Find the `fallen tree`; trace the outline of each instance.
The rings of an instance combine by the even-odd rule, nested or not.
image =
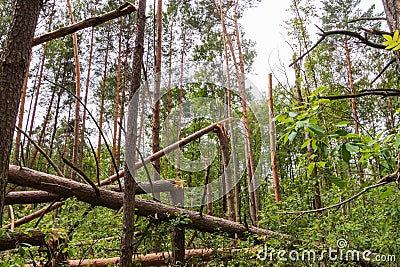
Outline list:
[[[5,197],[5,205],[24,204],[35,204],[51,202],[55,200],[59,196],[45,191],[16,191],[14,192],[9,192]],[[138,183],[136,190],[136,194],[140,195],[141,194],[147,194],[153,190],[158,193],[161,192],[170,192],[178,184],[173,180],[162,180],[158,181],[154,181],[151,186],[149,182]],[[119,188],[115,187],[107,187],[105,188],[114,191],[119,191]]]
[[[128,2],[127,2],[122,5],[116,9],[110,12],[81,21],[69,26],[63,27],[56,30],[39,36],[33,39],[33,46],[35,46],[47,42],[51,40],[69,35],[83,29],[90,27],[94,27],[104,23],[111,20],[124,16],[133,12],[137,10],[137,6],[134,5]]]
[[[232,257],[233,253],[239,252],[244,250],[238,249],[225,250],[219,249],[218,250],[212,249],[192,249],[190,250],[185,250],[185,261],[189,262],[194,259],[202,260],[202,262],[209,261],[217,256],[220,257],[222,256],[227,259]],[[169,263],[170,263],[172,252],[165,252],[161,253],[154,253],[143,255],[135,255],[132,260],[135,266],[164,266]],[[118,264],[120,260],[119,256],[114,258],[107,258],[84,260],[69,260],[68,263],[70,267],[82,267],[86,266],[95,267],[105,267],[109,266],[113,264]],[[24,267],[33,267],[33,265],[29,264]],[[37,265],[36,266],[40,267],[43,265]]]
[[[113,209],[118,210],[122,207],[123,199],[123,194],[119,192],[115,192],[99,188],[101,196],[97,196],[94,190],[91,186],[67,179],[17,166],[10,165],[9,170],[9,182],[17,185],[39,189],[55,194],[61,197],[75,197],[79,200],[95,206],[101,206]],[[297,240],[287,235],[256,227],[248,226],[221,218],[207,215],[201,215],[200,213],[148,200],[136,198],[136,214],[140,216],[149,216],[161,221],[168,221],[175,218],[180,214],[189,218],[190,222],[184,226],[206,232],[215,233],[225,233],[232,237],[244,238],[251,234],[263,235],[269,238],[280,238],[289,239],[293,241]]]
[[[8,250],[16,248],[20,245],[28,244],[32,246],[40,246],[46,244],[45,238],[45,234],[43,232],[36,230],[32,231],[26,232],[8,232],[2,236],[0,236],[0,251]]]

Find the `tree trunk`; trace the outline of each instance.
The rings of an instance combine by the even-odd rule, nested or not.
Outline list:
[[[80,84],[80,65],[79,58],[78,43],[77,34],[75,31],[72,35],[73,39],[74,58],[75,68],[75,87],[76,89],[75,94],[77,98],[75,102],[75,111],[74,128],[73,149],[72,156],[74,165],[80,167],[81,165],[82,157],[78,155],[79,151],[79,140],[80,134],[79,136],[80,113],[80,103],[79,103],[81,87]],[[72,7],[70,0],[67,0],[67,2],[71,24],[75,24],[74,17]],[[71,179],[76,180],[76,172],[71,169]]]
[[[154,107],[153,111],[152,142],[152,150],[154,154],[160,150],[160,92],[161,86],[162,54],[162,0],[157,0],[156,27],[156,38],[155,55],[154,78]],[[154,180],[156,181],[160,179],[160,161],[158,158],[153,164],[153,168]],[[159,200],[160,196],[158,193],[155,197]]]
[[[133,241],[135,225],[134,219],[135,211],[135,192],[136,182],[134,177],[136,173],[134,164],[129,170],[127,162],[136,158],[137,130],[137,122],[138,96],[141,83],[141,73],[144,50],[144,39],[146,20],[146,0],[140,0],[139,3],[135,35],[135,46],[132,70],[132,78],[130,91],[128,112],[126,140],[125,168],[124,183],[123,208],[123,221],[121,243],[120,254],[121,256],[120,267],[132,267],[133,246]]]
[[[101,98],[100,102],[99,121],[99,133],[98,137],[97,154],[97,161],[100,165],[101,161],[101,151],[103,124],[104,103],[105,99],[105,91],[107,75],[108,53],[109,55],[109,34],[108,32],[107,41],[107,45],[105,53],[104,68],[103,75],[103,79],[101,87]],[[98,168],[96,172],[97,183],[101,182],[100,181],[100,169]]]
[[[31,56],[33,55],[30,55],[27,66],[25,77],[22,90],[19,108],[18,121],[18,126],[21,130],[24,118],[24,112],[26,96],[27,87],[29,76],[29,71]],[[15,165],[19,165],[19,157],[21,142],[21,132],[17,131],[15,144],[14,149],[14,155],[13,164]]]
[[[9,182],[18,185],[46,191],[64,197],[70,197],[75,196],[79,200],[97,206],[103,206],[115,210],[119,210],[123,204],[126,205],[123,193],[103,189],[99,188],[101,195],[97,196],[94,189],[89,185],[41,172],[17,166],[11,165],[9,175]],[[244,238],[251,234],[264,235],[268,238],[272,237],[288,239],[295,241],[296,239],[287,235],[256,227],[248,226],[221,218],[207,215],[197,212],[179,208],[153,201],[137,198],[135,202],[136,215],[141,216],[153,216],[157,213],[157,219],[161,221],[169,221],[175,218],[179,215],[188,217],[191,220],[184,226],[187,228],[196,229],[200,231],[214,233],[225,233],[232,237],[236,235],[240,238]],[[124,224],[123,229],[125,230],[126,225]]]
[[[91,39],[90,43],[89,56],[88,63],[86,80],[85,89],[84,105],[87,107],[89,94],[90,81],[93,52],[94,38],[94,27],[92,27],[91,32]],[[83,148],[85,143],[84,139],[85,137],[86,119],[87,111],[85,107],[83,110],[81,129],[80,138],[80,145],[79,152],[83,157]]]
[[[400,30],[400,2],[397,0],[382,0],[389,28],[392,33],[396,30]],[[396,57],[397,64],[400,66],[400,53],[399,51],[395,51],[394,53]]]
[[[350,94],[353,95],[355,94],[355,90],[353,78],[353,70],[351,61],[350,50],[347,37],[346,36],[344,42],[345,49],[347,66],[349,83]],[[351,102],[352,114],[354,129],[354,133],[358,135],[359,133],[359,123],[357,111],[357,107],[356,100],[355,98],[351,98],[350,101]],[[362,166],[360,160],[361,157],[358,153],[356,162],[357,168],[359,175],[359,181],[361,184],[364,183],[364,174],[362,168]]]
[[[269,109],[269,125],[270,143],[271,165],[274,189],[275,197],[275,202],[278,204],[281,200],[278,172],[276,156],[275,130],[274,119],[273,95],[272,90],[272,74],[268,74],[268,92],[267,97]]]
[[[40,10],[42,6],[42,0],[33,0],[29,1],[23,0],[16,0],[14,6],[14,11],[6,41],[0,56],[0,104],[0,136],[0,227],[2,223],[4,199],[6,189],[8,173],[8,169],[14,129],[18,112],[18,106],[21,96],[22,89],[30,55],[32,50],[32,42]]]
[[[113,133],[112,154],[114,158],[116,155],[117,137],[118,133],[118,129],[119,107],[119,93],[120,89],[121,73],[121,66],[122,44],[122,18],[120,21],[120,28],[118,46],[117,67],[117,77],[116,82],[115,101],[114,117],[113,126]],[[115,171],[119,171],[118,170],[114,170],[114,165],[112,162],[110,167],[111,171],[111,176]]]

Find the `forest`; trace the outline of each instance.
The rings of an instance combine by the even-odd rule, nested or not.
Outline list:
[[[281,20],[288,52],[264,79],[264,88],[257,88],[247,77],[255,72],[254,63],[257,56],[256,42],[247,36],[243,21],[263,0],[140,0],[136,2],[77,0],[0,0],[0,266],[52,267],[61,266],[400,266],[400,194],[399,190],[400,168],[400,78],[400,1],[381,0],[379,7],[366,0],[292,0]],[[268,35],[268,25],[259,25],[259,35]]]

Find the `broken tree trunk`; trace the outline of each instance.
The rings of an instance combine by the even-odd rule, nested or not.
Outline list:
[[[218,128],[218,125],[223,122],[229,119],[229,118],[216,123],[212,124],[186,137],[175,143],[170,145],[146,158],[142,161],[139,161],[135,163],[135,169],[137,169],[143,166],[143,161],[145,165],[146,164],[152,162],[161,157],[183,146],[204,135],[212,131],[216,128]],[[106,179],[101,181],[100,184],[102,186],[109,184],[117,180],[117,175],[115,174]],[[118,177],[123,177],[125,171],[121,171],[118,173]]]
[[[78,200],[97,206],[102,206],[116,210],[121,209],[123,198],[123,194],[119,192],[115,192],[99,188],[101,194],[97,197],[94,190],[91,186],[56,176],[24,168],[18,166],[10,165],[9,170],[9,182],[19,185],[38,189],[53,193],[63,197],[69,197],[76,196]],[[162,221],[167,221],[173,219],[179,214],[186,216],[191,220],[186,227],[206,232],[217,233],[225,233],[233,237],[237,234],[241,238],[247,237],[250,234],[256,234],[265,236],[295,240],[295,239],[287,235],[256,227],[250,226],[247,227],[239,223],[216,217],[207,215],[201,215],[197,212],[191,211],[152,201],[137,198],[135,201],[135,213],[140,216],[153,216],[157,214],[156,218]]]
[[[49,33],[44,34],[37,37],[33,39],[33,46],[35,46],[47,42],[51,40],[69,35],[78,31],[89,27],[93,27],[97,26],[106,22],[126,15],[136,11],[137,7],[128,2],[127,2],[122,5],[116,9],[110,12],[84,20],[69,26],[58,29]]]

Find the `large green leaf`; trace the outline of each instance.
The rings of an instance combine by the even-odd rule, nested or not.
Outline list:
[[[341,148],[341,152],[343,160],[347,163],[349,162],[351,158],[351,154],[350,153],[347,149],[344,143]]]
[[[345,146],[347,151],[357,153],[359,151],[359,147],[348,143],[346,143]]]
[[[310,124],[309,123],[308,128],[316,134],[321,137],[325,135],[325,134],[324,130],[320,127],[314,124]]]
[[[334,184],[340,188],[342,189],[346,187],[346,185],[344,181],[338,177],[333,175],[331,176],[329,176],[329,180]]]

